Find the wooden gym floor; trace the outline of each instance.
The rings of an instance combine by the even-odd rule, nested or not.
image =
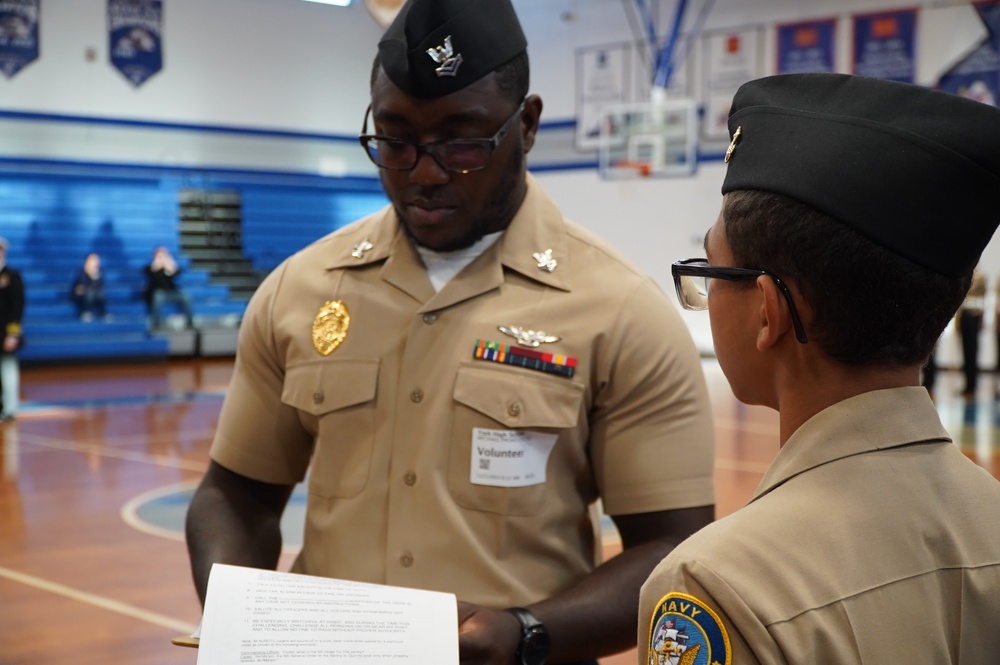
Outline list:
[[[185,547],[180,532],[138,519],[135,507],[150,497],[169,496],[171,490],[190,489],[206,468],[207,452],[232,367],[231,358],[168,361],[163,363],[65,368],[25,368],[22,373],[23,408],[18,420],[0,427],[0,665],[112,665],[194,665],[197,652],[170,645],[170,639],[193,630],[200,611],[190,580]],[[747,501],[776,450],[776,414],[765,409],[735,402],[715,361],[704,361],[712,393],[718,438],[716,472],[718,515],[729,514]],[[983,374],[976,400],[961,399],[957,372],[942,371],[935,401],[949,431],[969,457],[998,476],[998,406],[994,374]],[[635,662],[634,651],[606,659],[604,665],[629,665]],[[617,548],[612,537],[606,547],[611,554]],[[282,560],[286,568],[293,556],[287,553]]]

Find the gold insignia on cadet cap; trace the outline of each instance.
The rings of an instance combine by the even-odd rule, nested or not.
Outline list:
[[[354,246],[350,256],[359,259],[363,258],[366,252],[370,251],[374,247],[372,243],[371,244],[366,236],[362,241]]]
[[[737,129],[733,136],[732,140],[725,154],[724,162],[727,163],[729,162],[742,135],[742,129],[740,125]]]
[[[542,270],[551,273],[558,265],[558,261],[552,257],[552,249],[548,249],[543,252],[539,252],[533,253],[533,257],[538,263],[537,267]]]
[[[434,70],[438,77],[449,76],[456,76],[463,59],[461,54],[455,54],[452,44],[450,35],[445,37],[443,45],[427,49],[427,53],[436,64],[441,65]]]
[[[350,315],[346,306],[343,301],[327,301],[318,311],[312,325],[312,338],[314,346],[318,352],[325,356],[330,355],[346,338],[350,323]]]
[[[561,337],[549,334],[543,331],[538,331],[525,329],[518,326],[499,326],[498,330],[509,336],[514,337],[522,346],[537,347],[544,343],[553,343],[561,340]]]

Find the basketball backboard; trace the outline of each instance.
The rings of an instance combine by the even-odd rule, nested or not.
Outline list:
[[[669,177],[690,175],[695,172],[697,163],[698,112],[695,100],[655,100],[650,102],[608,105],[601,110],[601,136],[598,148],[600,175],[608,179],[622,179],[642,177]]]

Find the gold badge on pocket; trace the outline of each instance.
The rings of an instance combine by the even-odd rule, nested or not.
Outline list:
[[[325,356],[330,355],[346,338],[350,323],[350,315],[346,306],[343,301],[327,301],[318,311],[312,326],[312,338],[314,346],[318,352]]]

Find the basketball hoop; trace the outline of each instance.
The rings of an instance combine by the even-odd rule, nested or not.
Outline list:
[[[694,174],[697,164],[697,145],[698,125],[697,104],[692,99],[679,100],[657,100],[652,102],[610,105],[601,109],[600,138],[598,145],[600,175],[606,179],[611,179],[684,176]]]
[[[642,161],[616,160],[610,166],[615,169],[633,169],[642,177],[649,177],[653,171],[653,166],[648,162]]]

